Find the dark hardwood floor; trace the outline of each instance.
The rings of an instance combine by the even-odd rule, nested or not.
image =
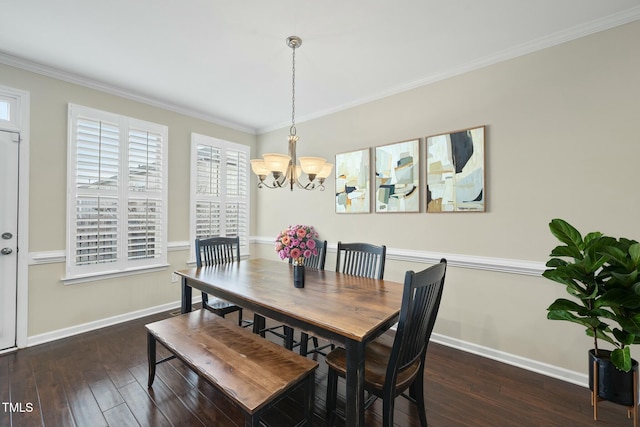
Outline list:
[[[146,334],[144,324],[167,317],[170,313],[164,313],[18,351],[0,356],[0,427],[35,426],[125,427],[130,426],[234,426],[243,423],[239,411],[221,395],[176,360],[159,365],[153,389],[147,389]],[[480,427],[533,426],[563,427],[578,426],[610,427],[633,426],[625,408],[605,401],[599,405],[599,421],[593,421],[589,390],[514,367],[432,343],[429,347],[425,380],[427,415],[430,427],[474,426]],[[270,425],[276,427],[292,425],[300,412],[294,401],[284,401],[266,418]],[[324,411],[326,366],[320,355],[316,383],[316,410],[319,414],[313,426],[324,426],[321,415]],[[402,427],[419,426],[413,406],[401,397],[396,402],[395,425]],[[381,426],[381,402],[377,401],[366,413],[367,426]],[[166,353],[159,348],[159,358]]]

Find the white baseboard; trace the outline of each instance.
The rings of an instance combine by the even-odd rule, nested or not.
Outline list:
[[[162,312],[180,308],[181,304],[179,301],[169,303],[144,309],[78,325],[45,333],[27,337],[27,347],[33,346],[84,333],[144,317]],[[201,302],[201,296],[193,297],[193,303]]]
[[[588,387],[588,379],[587,375],[508,353],[435,333],[431,337],[431,341],[456,349],[474,354],[554,378],[584,387]],[[79,334],[118,324],[154,314],[175,309],[180,307],[180,301],[170,303],[90,322],[75,326],[28,337],[27,342],[27,347],[38,345]],[[200,302],[202,298],[198,296],[193,299],[194,303]]]
[[[447,346],[494,360],[517,367],[584,387],[588,387],[588,375],[580,373],[519,356],[449,337],[435,333],[431,335],[431,341]]]

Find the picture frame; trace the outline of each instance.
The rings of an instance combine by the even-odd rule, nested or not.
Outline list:
[[[426,212],[486,212],[485,165],[485,125],[442,134],[425,137],[426,193]]]
[[[381,146],[375,147],[375,213],[400,212],[420,212],[420,139],[417,138]]]
[[[336,195],[335,200],[335,209],[336,213],[344,214],[357,213],[371,213],[371,208],[370,195],[371,191],[370,186],[370,149],[367,148],[359,150],[336,154],[335,159],[335,178],[336,182],[335,191]]]

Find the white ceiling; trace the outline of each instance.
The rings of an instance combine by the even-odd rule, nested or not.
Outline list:
[[[599,31],[640,19],[640,0],[232,0],[0,0],[0,62],[103,88],[251,132],[258,133],[291,125],[291,49],[285,45],[286,36],[298,35],[304,42],[296,52],[296,122],[317,117]]]

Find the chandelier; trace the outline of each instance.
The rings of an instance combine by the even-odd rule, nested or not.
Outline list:
[[[295,184],[300,188],[307,190],[319,189],[323,192],[325,179],[330,175],[333,165],[326,162],[325,158],[315,157],[296,157],[296,144],[299,138],[296,134],[295,119],[295,51],[302,43],[301,37],[291,36],[286,39],[287,45],[293,50],[292,69],[293,73],[292,82],[292,124],[289,130],[288,144],[288,155],[272,153],[265,153],[262,159],[251,160],[252,169],[259,179],[258,188],[283,188],[288,184],[292,192]],[[297,160],[301,161],[299,166]]]

